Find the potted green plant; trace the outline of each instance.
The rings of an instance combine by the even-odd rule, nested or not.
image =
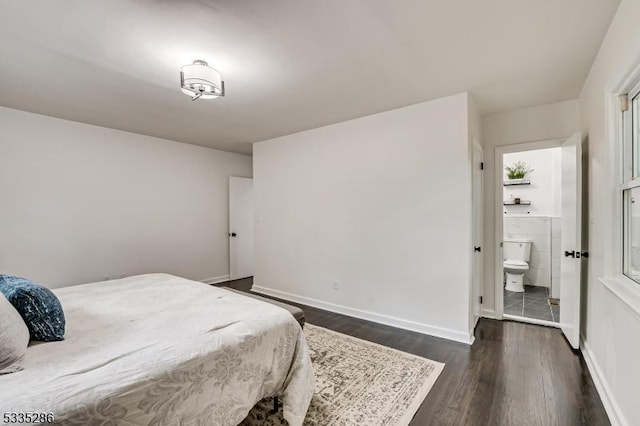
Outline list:
[[[506,166],[505,169],[508,179],[512,182],[519,182],[523,181],[528,174],[534,171],[534,169],[529,168],[525,162],[519,161],[511,165]]]

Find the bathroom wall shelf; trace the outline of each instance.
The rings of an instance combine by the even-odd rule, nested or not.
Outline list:
[[[516,203],[513,201],[504,201],[503,204],[504,206],[508,206],[527,205],[531,205],[531,201],[521,200],[520,203]]]
[[[503,182],[503,186],[516,186],[527,185],[531,185],[531,181],[529,180],[523,180],[521,181],[505,181]]]

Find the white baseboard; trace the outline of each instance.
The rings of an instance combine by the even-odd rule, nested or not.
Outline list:
[[[497,316],[497,315],[494,309],[485,309],[483,308],[481,313],[481,317],[493,319],[498,319]]]
[[[561,328],[561,324],[553,321],[541,320],[524,316],[520,316],[507,314],[503,314],[503,319],[508,320],[531,324],[538,325],[555,328]]]
[[[201,280],[200,281],[207,284],[217,284],[223,282],[230,281],[230,277],[228,273],[227,275],[217,276],[219,277],[213,277]]]
[[[297,295],[256,285],[253,285],[252,290],[254,292],[302,304],[328,311],[353,317],[395,327],[417,332],[424,334],[447,339],[471,345],[474,340],[474,336],[467,333],[399,318],[327,302],[312,298]]]
[[[594,356],[592,351],[587,341],[581,335],[581,351],[586,364],[591,375],[598,393],[606,411],[612,426],[628,426],[629,424],[624,417],[620,408],[616,401],[614,396],[598,363]]]

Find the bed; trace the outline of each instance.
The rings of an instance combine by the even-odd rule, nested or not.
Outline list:
[[[290,425],[301,425],[313,393],[314,376],[304,335],[297,321],[284,309],[219,288],[165,274],[149,274],[124,279],[67,287],[54,290],[62,304],[67,322],[65,341],[30,344],[22,371],[0,376],[0,412],[52,412],[58,424],[81,425],[93,424],[154,425],[238,425],[255,404],[264,397],[279,396],[283,406],[283,415]]]

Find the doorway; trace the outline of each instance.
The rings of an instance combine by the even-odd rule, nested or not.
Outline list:
[[[500,244],[496,258],[496,298],[499,317],[507,319],[561,328],[570,344],[576,349],[579,343],[580,299],[581,223],[581,134],[576,134],[567,139],[546,141],[500,147],[496,149],[496,198],[500,204],[496,218],[496,239]]]
[[[531,319],[559,324],[560,302],[560,246],[562,213],[561,208],[561,147],[555,147],[532,150],[503,153],[503,184],[502,208],[503,218],[503,241],[504,316]]]

